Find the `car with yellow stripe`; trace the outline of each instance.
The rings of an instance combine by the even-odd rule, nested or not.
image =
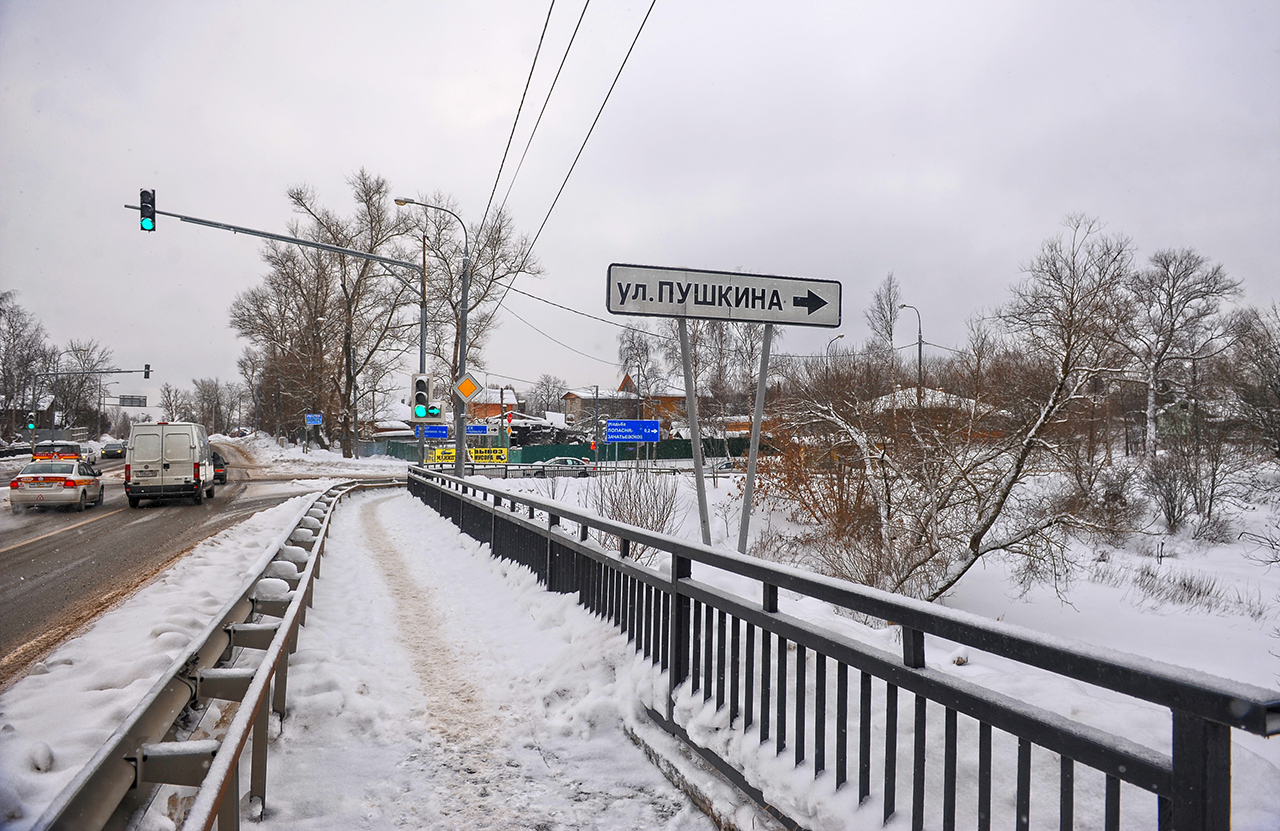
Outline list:
[[[101,505],[105,497],[105,486],[101,480],[101,472],[88,462],[65,460],[34,461],[27,465],[10,481],[9,488],[11,508],[14,513],[21,513],[27,507],[47,508],[52,507],[64,507],[82,512],[88,504]]]

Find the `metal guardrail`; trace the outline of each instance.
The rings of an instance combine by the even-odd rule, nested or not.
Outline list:
[[[723,758],[695,742],[674,714],[677,695],[693,693],[729,712],[728,728],[742,741],[749,730],[819,776],[834,762],[834,788],[852,787],[851,774],[856,773],[859,801],[871,795],[873,732],[884,753],[880,769],[885,821],[896,813],[900,692],[913,694],[911,828],[923,828],[926,800],[940,800],[942,828],[953,831],[957,822],[959,752],[977,760],[975,803],[978,829],[990,829],[992,818],[993,728],[1016,737],[1016,828],[1030,826],[1032,746],[1059,755],[1059,827],[1074,827],[1077,765],[1101,772],[1106,780],[1100,808],[1108,831],[1120,828],[1121,782],[1155,795],[1159,828],[1183,831],[1214,831],[1230,828],[1231,730],[1268,736],[1280,733],[1280,692],[1045,635],[877,590],[675,539],[531,495],[515,494],[419,467],[409,468],[409,491],[500,557],[524,564],[553,592],[576,593],[580,604],[619,628],[668,680],[665,714],[649,710],[650,718],[678,737],[788,827],[799,826],[767,803],[759,786]],[[1169,709],[1173,747],[1168,755],[925,666],[926,633]],[[780,588],[901,626],[902,655],[879,650],[778,610]],[[758,581],[762,599],[756,604],[691,577],[692,562]],[[943,708],[942,777],[927,778],[927,727],[929,707]],[[640,565],[628,553],[639,544],[671,554],[670,574]],[[977,721],[976,742],[958,740],[958,716]],[[873,678],[882,692],[883,722],[874,724]],[[607,550],[588,538],[592,531],[614,538],[620,553]],[[832,674],[836,683],[834,709],[827,697]],[[578,523],[574,534],[564,521]]]
[[[35,822],[32,831],[124,828],[134,813],[147,805],[160,785],[199,786],[199,791],[182,827],[208,829],[216,822],[220,831],[239,828],[239,763],[251,735],[250,797],[265,805],[268,720],[271,712],[283,715],[286,705],[288,657],[296,648],[298,632],[311,601],[334,506],[349,493],[361,489],[403,486],[403,479],[340,483],[318,497],[262,572],[246,579],[237,595],[152,688],[109,739]],[[238,702],[237,714],[221,740],[181,741],[178,723],[190,705],[215,699]],[[262,650],[265,655],[256,670],[224,666],[241,650]],[[260,580],[283,579],[291,589],[285,596],[261,598],[254,595]]]

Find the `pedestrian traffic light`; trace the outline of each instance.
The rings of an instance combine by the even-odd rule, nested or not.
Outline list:
[[[431,379],[429,374],[419,373],[412,376],[411,381],[409,407],[410,405],[410,422],[417,423],[425,423],[431,420]]]
[[[34,413],[28,413],[27,416],[27,426],[26,424],[28,430],[36,430],[36,419]]]
[[[140,229],[149,232],[155,231],[156,227],[155,196],[155,191],[151,189],[142,189],[140,192]]]

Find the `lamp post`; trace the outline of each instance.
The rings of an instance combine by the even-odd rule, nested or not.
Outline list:
[[[844,333],[837,335],[829,340],[828,344],[826,345],[825,354],[829,357],[831,353],[831,348],[834,343],[838,340],[844,338]]]
[[[393,201],[400,206],[412,204],[428,209],[439,210],[452,216],[461,226],[464,236],[464,247],[461,280],[461,298],[459,314],[458,365],[456,383],[466,374],[467,340],[467,317],[469,301],[469,285],[470,269],[469,242],[465,222],[455,213],[449,209],[406,198],[397,198]],[[455,475],[462,477],[465,473],[466,440],[465,433],[466,400],[455,391]],[[421,323],[420,372],[426,372],[425,344],[426,340],[426,316],[425,293],[426,269],[426,237],[424,233],[423,242],[423,260],[421,290]],[[423,438],[419,436],[420,459]]]
[[[923,381],[922,358],[923,343],[921,318],[919,310],[911,304],[899,304],[899,309],[903,309],[910,308],[916,313],[918,325],[917,352],[917,409],[922,408],[923,392]]]

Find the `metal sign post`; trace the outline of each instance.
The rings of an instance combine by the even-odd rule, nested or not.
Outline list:
[[[835,328],[841,325],[842,303],[842,284],[838,281],[691,269],[681,269],[614,263],[608,268],[606,308],[613,314],[678,318],[703,543],[710,544],[700,431],[698,426],[696,392],[692,375],[686,318],[762,323],[765,327],[738,544],[738,550],[745,554],[768,372],[768,362],[773,325],[778,324]]]

